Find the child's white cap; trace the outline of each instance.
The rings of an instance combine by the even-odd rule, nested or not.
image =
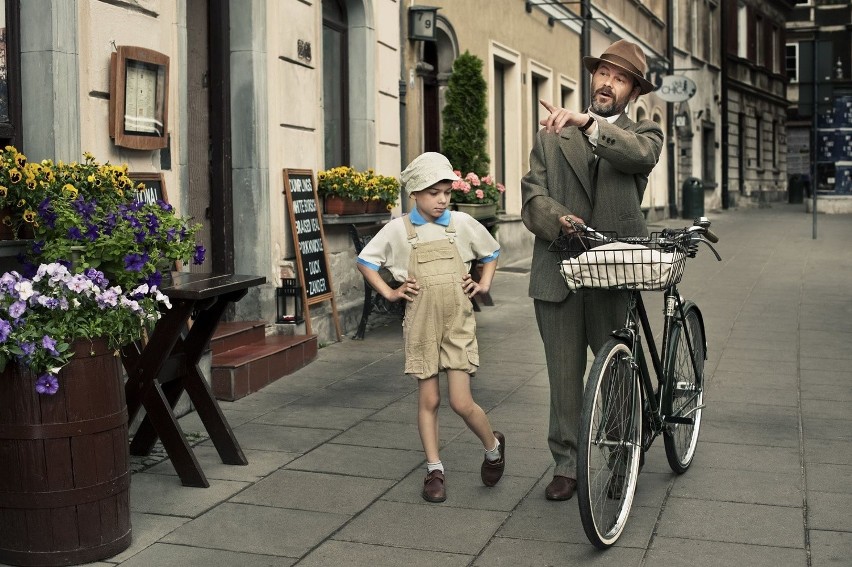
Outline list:
[[[442,154],[435,152],[426,152],[414,159],[401,174],[401,180],[407,195],[426,189],[443,180],[459,180],[460,178],[454,171],[448,159]]]

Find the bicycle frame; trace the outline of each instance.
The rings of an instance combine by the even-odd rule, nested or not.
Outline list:
[[[675,285],[664,291],[664,322],[662,342],[663,350],[661,357],[656,344],[641,292],[633,291],[629,295],[625,326],[612,334],[624,340],[629,344],[634,358],[634,367],[639,373],[644,402],[649,405],[643,408],[643,414],[648,418],[650,429],[649,434],[642,442],[642,450],[649,449],[654,440],[664,429],[667,423],[690,423],[688,416],[665,415],[660,401],[664,399],[667,391],[674,388],[674,377],[665,374],[662,361],[667,360],[670,354],[666,351],[673,325],[679,320],[685,320],[684,304]],[[646,337],[647,347],[657,379],[657,389],[652,383],[649,369],[642,341],[642,334]],[[695,362],[693,338],[685,327],[684,334],[694,371],[698,374],[698,369]],[[641,334],[638,332],[641,325]]]

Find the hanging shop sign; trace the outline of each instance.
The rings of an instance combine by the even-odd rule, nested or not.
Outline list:
[[[669,75],[663,77],[660,87],[653,92],[664,101],[671,102],[683,102],[689,100],[698,91],[695,82],[685,76],[679,75]]]

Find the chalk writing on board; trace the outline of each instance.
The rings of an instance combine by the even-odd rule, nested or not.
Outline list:
[[[311,175],[289,174],[288,179],[294,237],[300,259],[301,276],[308,300],[325,295],[331,292],[328,275],[327,262],[323,242],[323,236],[316,201],[316,194],[313,187]]]
[[[139,203],[153,204],[160,200],[168,202],[163,181],[162,174],[158,173],[128,173],[129,177],[133,180],[136,199]],[[144,185],[144,189],[140,190],[136,189],[140,183]]]

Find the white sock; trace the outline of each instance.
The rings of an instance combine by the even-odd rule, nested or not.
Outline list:
[[[493,449],[487,450],[485,451],[485,455],[486,459],[490,462],[497,462],[500,458],[500,452],[499,450],[500,446],[500,442],[495,438],[496,443]]]
[[[442,463],[441,461],[438,461],[433,463],[426,462],[427,468],[427,474],[430,473],[435,470],[439,470],[442,474],[444,472],[444,468]]]

